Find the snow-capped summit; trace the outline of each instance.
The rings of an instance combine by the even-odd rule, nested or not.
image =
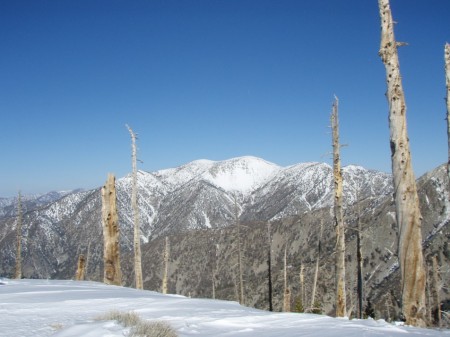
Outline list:
[[[263,184],[282,168],[277,165],[259,158],[246,156],[214,163],[207,172],[203,175],[203,179],[207,180],[214,185],[230,192],[238,192],[244,195],[254,190]]]
[[[255,189],[281,169],[278,165],[269,162],[259,158],[250,156],[243,156],[222,161],[200,160],[196,160],[176,168],[161,170],[153,174],[172,187],[177,188],[193,180],[207,182],[228,192],[237,192],[243,195],[247,194]]]

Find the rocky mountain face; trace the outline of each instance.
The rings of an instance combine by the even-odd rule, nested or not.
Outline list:
[[[73,191],[72,190],[68,191],[52,191],[48,193],[40,195],[24,196],[23,195],[21,199],[23,212],[34,210],[47,205],[61,198],[66,195],[73,193],[79,192],[82,190],[77,190]],[[0,218],[6,218],[15,216],[17,211],[18,197],[8,198],[0,198]]]
[[[141,224],[144,284],[145,289],[160,290],[163,270],[164,237],[168,236],[171,245],[169,289],[173,293],[202,297],[212,297],[214,291],[216,298],[235,300],[237,291],[237,220],[239,220],[244,260],[245,304],[264,309],[268,309],[267,288],[267,259],[269,248],[272,254],[275,310],[281,310],[283,286],[283,251],[287,250],[289,282],[293,298],[302,298],[304,308],[311,307],[311,295],[316,263],[319,258],[318,286],[315,299],[326,313],[332,313],[334,302],[334,230],[331,211],[333,202],[332,167],[322,163],[306,163],[282,167],[255,157],[244,157],[218,162],[200,160],[175,168],[150,173],[138,171],[139,207]],[[379,315],[394,318],[399,312],[397,233],[390,175],[356,166],[343,168],[347,251],[347,280],[349,308],[356,305],[356,229],[358,220],[362,228],[363,263],[365,300],[369,299]],[[100,189],[72,193],[33,210],[26,208],[23,217],[23,276],[33,278],[73,278],[79,253],[87,255],[87,278],[102,281],[103,273]],[[442,280],[449,280],[448,262],[450,255],[448,244],[450,214],[448,182],[444,167],[440,167],[419,179],[418,184],[422,208],[424,248],[427,261],[437,254],[443,271]],[[125,285],[133,286],[131,188],[131,175],[116,180],[117,198],[121,234],[122,264]],[[0,208],[0,253],[0,276],[14,275],[16,232],[16,220],[10,204]],[[450,299],[445,286],[441,291],[441,299]],[[271,241],[269,242],[267,225],[271,223]],[[300,283],[300,269],[304,282]]]

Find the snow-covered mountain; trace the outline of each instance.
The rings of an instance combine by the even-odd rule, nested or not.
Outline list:
[[[22,211],[28,211],[36,209],[42,207],[63,197],[69,194],[79,192],[82,190],[69,190],[67,191],[52,191],[44,194],[32,195],[25,195],[21,197],[22,201]],[[4,198],[0,197],[0,218],[12,217],[16,215],[17,211],[18,197]]]
[[[229,192],[237,193],[244,196],[250,193],[262,184],[281,168],[277,165],[255,157],[246,156],[223,161],[197,160],[177,168],[158,171],[154,174],[165,184],[171,186],[175,189],[188,183],[194,181],[203,181],[223,190]]]
[[[234,292],[233,280],[236,276],[235,235],[236,212],[243,227],[244,262],[249,266],[247,277],[247,305],[264,308],[266,303],[264,299],[266,270],[267,222],[273,223],[273,240],[274,276],[282,272],[282,252],[287,245],[294,275],[302,264],[305,268],[305,280],[311,280],[317,254],[317,241],[322,237],[321,277],[318,292],[325,312],[332,311],[334,300],[331,292],[326,291],[334,283],[333,272],[334,229],[330,211],[333,202],[332,167],[323,163],[305,163],[284,167],[253,157],[243,157],[222,161],[199,160],[179,167],[153,172],[138,171],[138,194],[143,256],[144,286],[148,289],[158,289],[161,281],[161,257],[165,235],[171,237],[171,291],[196,296],[210,296],[211,268],[217,268],[216,294],[219,298],[232,299]],[[101,194],[99,189],[72,193],[33,210],[25,209],[23,216],[23,273],[26,277],[41,278],[73,278],[77,257],[82,252],[89,257],[87,274],[91,280],[102,280],[102,265]],[[385,289],[395,288],[396,282],[392,283],[398,265],[396,258],[397,231],[390,175],[356,166],[343,167],[345,211],[349,271],[355,269],[355,232],[351,230],[359,220],[363,227],[364,269],[367,294],[375,305],[385,308]],[[449,236],[450,208],[445,170],[441,167],[419,179],[418,186],[424,220],[422,228],[429,252],[443,251],[443,263],[450,258],[447,241]],[[122,252],[123,261],[129,261],[132,255],[131,174],[116,181]],[[0,218],[0,276],[10,276],[14,274],[16,234],[16,217]],[[122,266],[125,283],[132,284],[133,275],[132,263],[123,262]],[[282,305],[279,291],[275,295],[275,307]],[[293,281],[293,294],[298,293],[297,281]],[[277,276],[273,284],[281,286],[281,278]],[[349,273],[349,283],[355,280]]]
[[[172,234],[194,229],[215,228],[225,228],[235,223],[237,213],[241,221],[248,222],[271,221],[301,214],[325,207],[330,207],[332,203],[332,170],[329,165],[322,163],[305,163],[286,167],[282,167],[259,158],[247,156],[223,161],[197,160],[179,167],[152,172],[138,171],[138,201],[143,242],[147,242],[162,235]],[[72,193],[50,194],[33,200],[49,201],[31,209],[24,206],[24,238],[42,235],[40,242],[49,242],[42,250],[49,249],[48,255],[53,256],[51,252],[52,242],[59,242],[59,247],[79,241],[73,249],[87,249],[94,237],[100,234],[101,222],[101,205],[100,188],[89,191],[76,191]],[[350,166],[343,169],[345,198],[350,205],[360,198],[381,198],[392,192],[390,174],[367,170],[361,167]],[[118,210],[124,249],[131,249],[132,226],[131,195],[131,174],[116,180]],[[61,251],[57,261],[49,257],[45,258],[49,270],[70,260],[72,252]],[[15,217],[4,217],[0,239],[11,236],[15,227]],[[14,204],[10,202],[7,206],[0,208],[0,214],[5,214],[7,209],[13,215]],[[74,239],[67,239],[67,233],[73,233]],[[25,243],[25,251],[33,248]],[[8,269],[7,262],[1,268]],[[96,253],[101,256],[101,249]]]
[[[140,171],[139,178],[139,198],[146,203],[140,203],[146,235],[145,240],[167,233],[177,232],[188,229],[213,228],[225,227],[234,223],[236,210],[242,221],[264,221],[280,219],[284,217],[298,215],[312,210],[331,206],[333,198],[332,193],[332,167],[323,163],[307,163],[284,167],[253,157],[242,157],[218,162],[206,160],[198,160],[176,168],[149,173]],[[351,166],[343,168],[345,201],[350,205],[360,198],[375,197],[379,198],[391,193],[391,178],[389,174],[367,170],[361,167]],[[130,177],[118,180],[118,194],[124,205],[129,204],[130,190]],[[127,191],[121,194],[121,188]]]

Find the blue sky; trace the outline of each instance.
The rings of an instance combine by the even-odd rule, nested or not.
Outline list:
[[[93,188],[103,184],[109,171],[123,177],[131,170],[130,137],[124,124],[128,123],[139,135],[139,169],[151,171],[177,166],[198,159],[220,160],[247,155],[257,156],[283,166],[309,161],[330,162],[331,141],[329,118],[334,93],[340,98],[341,143],[349,145],[342,150],[343,165],[356,164],[390,173],[390,158],[385,76],[384,67],[379,57],[380,23],[377,0],[315,1],[291,0],[155,0],[151,1],[97,0],[55,0],[25,1],[0,1],[0,85],[1,143],[0,196],[13,196],[20,190],[26,194],[77,188]],[[445,115],[444,43],[450,41],[450,0],[391,0],[397,39],[410,44],[400,49],[400,61],[407,106],[408,123],[413,165],[417,176],[447,161],[447,143]]]

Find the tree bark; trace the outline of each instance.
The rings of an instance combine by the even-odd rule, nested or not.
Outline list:
[[[119,227],[116,204],[115,178],[113,174],[108,174],[107,180],[101,191],[102,195],[102,215],[104,244],[104,284],[121,285],[122,283],[122,275],[120,265]]]
[[[131,137],[132,143],[132,193],[131,200],[133,213],[134,231],[134,257],[135,283],[136,289],[143,289],[143,285],[142,266],[141,259],[140,232],[139,215],[137,201],[137,167],[136,160],[137,162],[136,153],[137,153],[136,146],[136,135],[130,127],[126,125]]]
[[[426,278],[422,249],[421,217],[416,184],[411,162],[410,149],[406,121],[406,107],[400,72],[397,49],[399,44],[395,40],[393,28],[394,23],[392,17],[389,0],[379,0],[379,6],[381,21],[381,44],[379,54],[386,68],[387,94],[389,110],[390,143],[394,190],[394,197],[396,209],[396,218],[399,229],[399,261],[401,272],[402,311],[408,325],[419,326],[426,326],[425,292]]]
[[[22,209],[21,194],[20,191],[18,195],[17,224],[17,238],[16,257],[16,261],[15,278],[17,279],[21,279],[22,277],[22,258],[21,254],[22,250],[21,245],[22,247]]]
[[[341,169],[340,153],[339,132],[338,105],[338,99],[336,96],[332,110],[331,119],[333,142],[333,162],[334,184],[334,219],[336,234],[336,317],[344,317],[346,314],[346,296],[345,273],[345,233],[343,215],[343,181]]]

